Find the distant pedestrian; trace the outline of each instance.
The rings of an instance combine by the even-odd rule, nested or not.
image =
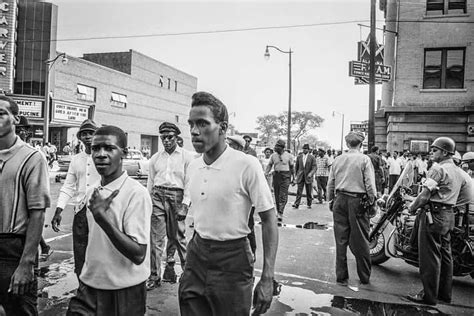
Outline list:
[[[307,206],[310,209],[312,205],[312,184],[314,175],[316,171],[316,158],[311,154],[309,144],[304,144],[302,148],[303,148],[303,154],[298,156],[296,161],[295,172],[295,181],[297,185],[297,192],[295,202],[292,207],[297,209],[301,201],[303,189],[305,187]]]
[[[175,283],[177,278],[174,266],[175,262],[174,256],[177,250],[181,263],[184,268],[186,257],[185,219],[187,215],[189,203],[189,198],[184,195],[185,180],[187,173],[188,166],[194,158],[191,153],[177,145],[176,140],[181,131],[174,123],[164,122],[159,127],[159,133],[164,149],[156,153],[150,159],[148,180],[147,187],[153,202],[153,209],[151,219],[151,275],[147,282],[147,291],[159,286],[162,281]],[[165,237],[166,241],[166,259],[167,263],[163,275],[161,275],[161,261],[162,255],[165,250]]]
[[[371,263],[368,238],[370,229],[368,213],[370,208],[374,205],[376,197],[376,191],[373,167],[370,158],[360,152],[364,137],[363,133],[351,132],[344,138],[349,151],[335,159],[330,172],[328,186],[328,198],[330,202],[329,208],[333,213],[335,239],[336,243],[336,282],[347,286],[349,277],[347,262],[347,247],[348,245],[356,259],[358,277],[361,283],[365,284],[369,283],[371,272]]]
[[[100,176],[95,167],[91,154],[92,136],[99,126],[93,121],[87,118],[80,126],[77,135],[84,146],[85,150],[73,156],[72,157],[64,183],[60,190],[55,212],[51,222],[52,229],[56,232],[60,232],[60,226],[62,219],[61,215],[68,202],[72,200],[74,203],[74,216],[72,226],[73,243],[74,263],[75,267],[74,271],[78,279],[81,273],[84,264],[89,234],[89,229],[86,211],[87,202],[86,191],[95,183],[100,182]]]
[[[127,153],[127,136],[120,128],[113,126],[105,126],[98,129],[93,136],[92,145],[92,157],[96,168],[101,177],[100,181],[89,188],[87,192],[87,213],[90,232],[84,267],[81,273],[79,287],[76,295],[70,301],[66,316],[82,315],[144,315],[146,311],[146,295],[145,282],[150,272],[149,254],[150,238],[150,224],[152,208],[151,199],[146,189],[137,181],[129,177],[122,167],[122,162]]]
[[[0,100],[0,187],[2,191],[0,202],[0,304],[7,315],[38,315],[37,306],[37,278],[33,270],[39,266],[36,259],[44,223],[45,209],[50,206],[50,197],[48,168],[45,160],[37,150],[28,145],[15,134],[15,125],[19,123],[19,107],[11,98],[1,95]]]
[[[275,257],[278,245],[278,231],[272,197],[258,160],[226,146],[225,137],[228,125],[228,114],[225,105],[211,94],[203,92],[193,94],[190,113],[188,121],[195,150],[203,155],[192,162],[189,168],[189,188],[195,223],[195,233],[188,245],[187,263],[180,281],[178,292],[181,316],[249,315],[252,302],[253,274],[253,260],[247,236],[249,232],[248,221],[252,204],[260,216],[262,225],[262,239],[264,256],[261,277],[255,288],[253,297],[254,315],[266,313],[272,301]]]
[[[270,158],[273,153],[273,150],[270,148],[268,147],[264,149],[264,156],[260,161],[262,165],[262,167],[264,171],[265,172],[268,165],[270,161]],[[269,173],[265,175],[267,182],[271,190],[273,191],[273,186],[272,182],[273,174],[273,170],[269,170],[271,171]]]
[[[67,142],[65,146],[63,148],[63,153],[66,155],[72,155],[73,153],[73,152],[70,142]]]
[[[277,208],[277,213],[278,221],[282,221],[284,210],[288,200],[288,190],[290,183],[294,181],[294,159],[292,155],[285,150],[285,142],[282,140],[278,140],[274,147],[274,152],[271,156],[265,174],[268,175],[273,167],[273,184],[276,208]]]
[[[401,162],[398,158],[398,152],[394,151],[392,156],[387,157],[387,162],[389,170],[389,193],[391,192],[397,181],[401,173]]]
[[[325,153],[323,149],[319,149],[318,154],[316,158],[316,178],[318,189],[318,202],[323,204],[323,199],[327,201],[327,191],[326,193],[327,186],[331,163],[328,157]]]
[[[249,154],[255,157],[257,157],[256,151],[251,147],[250,146],[252,139],[252,137],[248,135],[244,135],[243,137],[245,141],[244,152],[244,153]]]

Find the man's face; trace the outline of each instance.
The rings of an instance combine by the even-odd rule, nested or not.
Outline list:
[[[319,151],[318,154],[320,158],[321,156],[321,159],[324,155],[325,154],[324,151]]]
[[[91,146],[92,141],[94,132],[90,130],[84,130],[86,131],[81,131],[80,134],[79,138],[80,140],[86,147]]]
[[[395,160],[398,156],[398,153],[394,152],[393,157]]]
[[[6,136],[11,133],[14,133],[14,127],[18,122],[18,118],[13,115],[10,108],[10,104],[8,102],[1,100],[0,103],[0,138],[2,138]]]
[[[124,155],[123,149],[118,145],[118,141],[116,135],[97,135],[93,137],[92,142],[91,152],[93,161],[98,172],[101,176],[105,178],[117,176],[118,177],[122,172],[122,159]]]
[[[308,154],[309,150],[308,148],[303,148],[303,154],[306,154],[304,155]]]
[[[245,139],[244,137],[245,143],[245,148],[248,148],[249,147],[251,142],[250,138],[246,137]]]
[[[196,106],[191,108],[188,121],[190,128],[192,144],[197,153],[205,153],[217,146],[221,140],[221,135],[226,131],[222,129],[221,124],[216,122],[213,114],[207,106]]]
[[[283,153],[284,149],[284,147],[277,145],[274,146],[274,151],[281,155]]]
[[[174,150],[175,149],[177,144],[176,140],[176,136],[174,132],[162,132],[160,136],[161,139],[164,147],[166,151]]]
[[[270,150],[266,150],[264,153],[266,158],[268,159],[271,155],[271,151]]]
[[[444,154],[443,150],[440,149],[432,146],[430,154],[430,159],[435,162],[440,162],[444,158]]]

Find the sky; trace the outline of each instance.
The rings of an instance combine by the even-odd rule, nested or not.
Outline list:
[[[292,50],[292,111],[312,111],[325,119],[323,125],[314,132],[320,140],[326,141],[335,148],[340,147],[342,114],[332,115],[333,111],[345,114],[344,134],[348,132],[350,121],[362,121],[368,118],[369,89],[367,85],[354,85],[354,78],[348,76],[348,62],[357,59],[357,42],[367,38],[370,29],[357,24],[369,25],[370,0],[337,0],[275,1],[265,0],[243,1],[219,1],[103,0],[52,0],[58,7],[58,35],[57,50],[79,58],[85,53],[135,50],[194,76],[198,79],[198,90],[211,92],[226,104],[231,115],[230,122],[241,132],[255,132],[257,117],[267,114],[277,114],[288,110],[288,55],[270,49],[271,57],[266,61],[264,54],[266,45],[276,46],[283,50]],[[383,27],[383,13],[377,8],[378,27]],[[382,33],[377,31],[378,41],[382,42]],[[380,89],[378,85],[376,99],[380,99]]]

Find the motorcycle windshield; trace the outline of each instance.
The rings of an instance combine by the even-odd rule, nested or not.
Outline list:
[[[398,189],[401,186],[407,187],[411,187],[414,183],[414,172],[413,161],[408,161],[405,167],[399,177],[397,181],[389,195],[388,201],[390,201],[394,194]]]

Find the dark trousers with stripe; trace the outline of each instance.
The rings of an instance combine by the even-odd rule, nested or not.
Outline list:
[[[273,184],[275,200],[277,211],[279,215],[283,215],[284,210],[288,200],[288,189],[290,184],[291,176],[290,171],[274,171],[273,176]]]
[[[181,316],[217,316],[236,315],[248,316],[250,311],[253,285],[253,258],[247,237],[235,240],[225,241],[218,241],[203,239],[196,233],[188,245],[188,253],[186,265],[180,280],[178,292]]]
[[[305,188],[307,205],[310,206],[312,205],[312,182],[308,183],[303,179],[301,182],[297,183],[297,191],[295,203],[296,206],[299,206],[301,201],[302,196],[303,188]]]
[[[333,208],[334,232],[336,244],[336,277],[339,282],[347,280],[349,276],[347,264],[347,245],[355,256],[357,267],[357,271],[360,281],[365,283],[369,282],[371,271],[371,263],[368,238],[369,232],[369,219],[366,212],[362,208],[360,204],[360,198],[338,193],[335,198]]]

